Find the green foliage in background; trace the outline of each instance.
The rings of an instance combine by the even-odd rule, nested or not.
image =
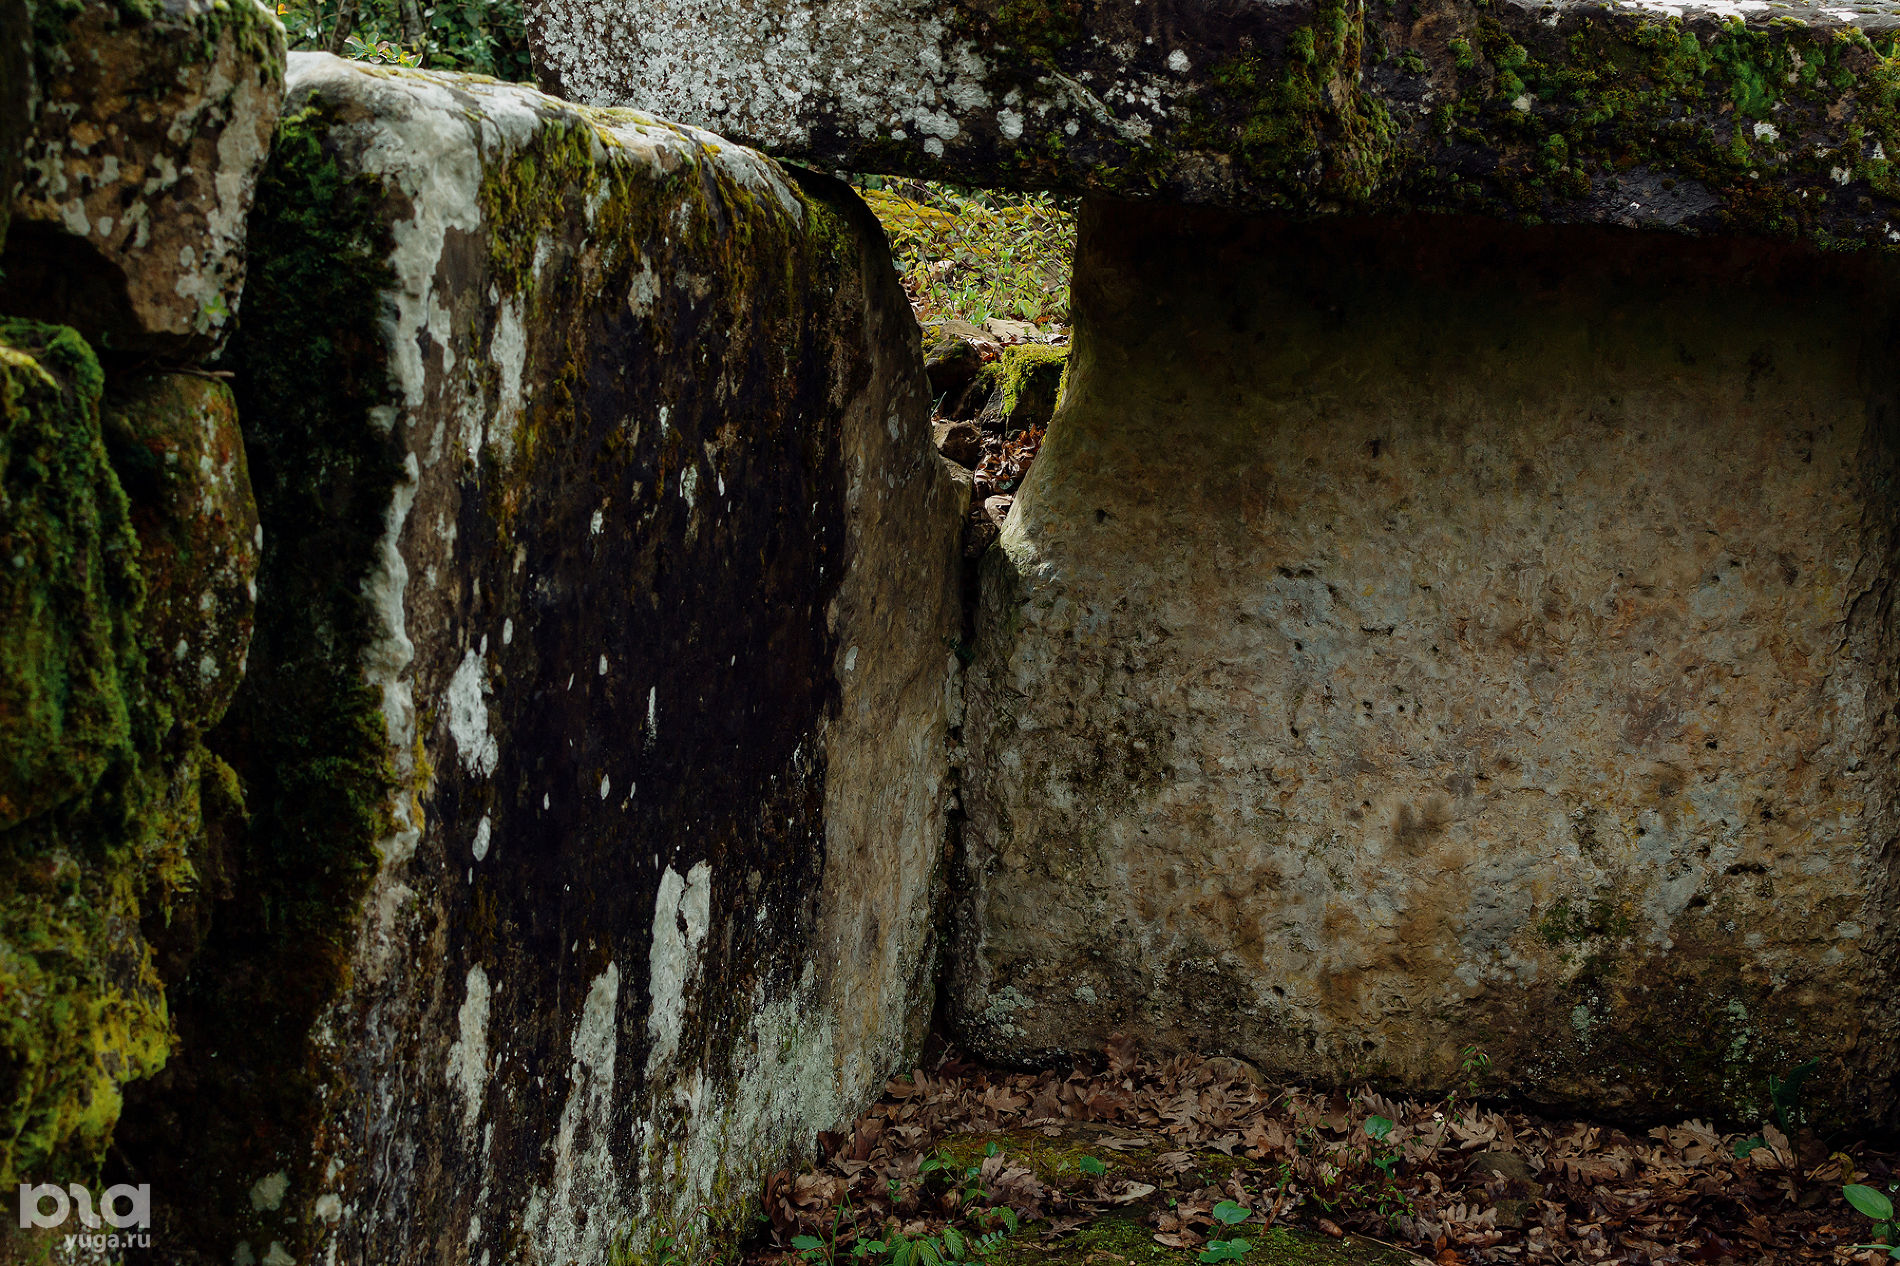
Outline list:
[[[853,180],[888,234],[905,285],[922,320],[958,318],[978,323],[993,317],[1042,324],[1069,322],[1069,281],[1075,242],[1073,202],[1047,194],[971,190],[945,184],[863,175]]]
[[[354,59],[379,63],[478,73],[505,80],[530,81],[532,76],[522,0],[343,0],[283,0],[275,8],[286,28],[292,49],[331,51]]]

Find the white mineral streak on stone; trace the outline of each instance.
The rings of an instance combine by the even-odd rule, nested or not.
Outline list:
[[[699,951],[710,923],[711,869],[707,861],[699,861],[683,879],[670,865],[663,872],[656,901],[649,961],[649,989],[652,1000],[647,1027],[650,1044],[646,1068],[648,1078],[676,1054],[687,1004],[686,991],[699,970]]]
[[[548,1187],[534,1192],[524,1218],[536,1248],[534,1260],[555,1264],[603,1262],[623,1227],[616,1214],[622,1195],[612,1152],[614,1066],[617,1049],[618,966],[611,961],[591,986],[570,1042],[572,1058],[567,1093],[555,1142],[553,1172]]]
[[[452,677],[446,696],[449,730],[456,744],[462,765],[470,775],[484,778],[492,775],[498,761],[498,740],[490,731],[486,697],[489,692],[486,660],[471,648]]]
[[[490,984],[484,967],[478,963],[468,969],[465,984],[465,997],[458,1012],[458,1038],[450,1049],[448,1064],[448,1080],[461,1094],[463,1103],[462,1122],[464,1133],[472,1136],[484,1101],[487,1072]]]
[[[696,1211],[714,1197],[722,1179],[747,1174],[746,1166],[795,1146],[816,1121],[846,1122],[857,1108],[860,1089],[890,1057],[888,1052],[839,1051],[837,1023],[817,1001],[809,968],[797,991],[773,1000],[761,985],[749,1000],[748,1039],[737,1045],[743,1063],[729,1087],[709,1085],[695,1068],[663,1100],[656,1094],[635,1137],[641,1140],[640,1224],[690,1224]],[[663,1125],[666,1115],[683,1109],[684,1126]]]
[[[513,458],[514,437],[524,404],[524,378],[527,355],[527,344],[520,302],[510,296],[498,304],[490,355],[499,373],[499,396],[497,412],[487,432],[504,464]]]

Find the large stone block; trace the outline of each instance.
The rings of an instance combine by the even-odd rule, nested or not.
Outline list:
[[[1866,243],[1900,241],[1892,158],[1900,155],[1900,116],[1892,106],[1894,5],[1440,0],[1267,0],[1239,5],[1170,0],[778,0],[545,0],[532,13],[538,67],[567,95],[597,104],[636,106],[834,167],[1252,209],[1440,209],[1539,221],[1598,222]]]
[[[848,190],[702,133],[634,114],[573,108],[528,88],[292,55],[287,110],[258,197],[243,330],[231,353],[265,536],[251,669],[214,744],[241,773],[252,817],[227,870],[232,884],[174,1001],[181,1051],[129,1108],[119,1146],[153,1186],[168,1261],[597,1262],[677,1233],[681,1252],[734,1228],[764,1169],[848,1118],[916,1051],[931,1003],[931,899],[944,845],[961,490],[932,450],[919,338],[875,221]]]
[[[243,283],[245,225],[283,91],[284,29],[257,0],[161,0],[148,6],[86,0],[35,6],[30,74],[0,87],[0,145],[9,138],[9,99],[25,87],[29,118],[22,170],[0,157],[0,176],[23,176],[11,199],[12,222],[0,260],[0,311],[73,325],[104,354],[130,352],[170,359],[202,357],[215,349],[229,331]],[[10,5],[0,9],[0,43],[11,29]]]
[[[1067,394],[986,568],[968,696],[968,937],[958,943],[951,1014],[968,1044],[989,1059],[1030,1060],[1099,1047],[1119,1029],[1155,1046],[1240,1054],[1276,1075],[1435,1090],[1457,1084],[1467,1045],[1491,1054],[1497,1089],[1591,1113],[1754,1115],[1768,1104],[1767,1077],[1818,1058],[1810,1103],[1839,1118],[1891,1118],[1900,1033],[1894,976],[1900,917],[1900,774],[1896,774],[1896,395],[1888,364],[1895,278],[1884,261],[1578,228],[1525,229],[1440,217],[1289,224],[1093,203],[1083,216]]]

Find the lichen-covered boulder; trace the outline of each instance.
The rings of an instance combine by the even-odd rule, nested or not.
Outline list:
[[[1230,6],[1165,0],[774,0],[745,7],[698,0],[547,0],[532,12],[537,64],[562,93],[583,101],[652,109],[778,151],[849,169],[1260,210],[1449,210],[1521,219],[1800,236],[1835,245],[1900,242],[1900,129],[1892,4],[1596,2],[1281,0]]]
[[[81,3],[41,3],[34,8],[31,74],[25,77],[31,125],[0,266],[0,311],[73,325],[104,353],[137,352],[177,359],[208,355],[227,335],[243,284],[245,229],[257,174],[263,163],[283,90],[284,31],[274,15],[254,0],[162,0],[148,5],[88,0]]]
[[[985,570],[967,702],[967,887],[949,1011],[960,1037],[982,1057],[1019,1062],[1100,1048],[1118,1030],[1151,1047],[1233,1053],[1274,1076],[1437,1090],[1460,1084],[1470,1047],[1490,1055],[1493,1089],[1592,1113],[1753,1116],[1770,1104],[1769,1079],[1817,1059],[1806,1102],[1814,1119],[1892,1119],[1900,1043],[1896,619],[1896,386],[1886,368],[1896,289],[1884,260],[1581,228],[1522,228],[1440,217],[1293,224],[1119,203],[1089,203],[1081,223],[1074,348],[1064,399]]]
[[[173,1000],[181,1051],[128,1108],[118,1145],[152,1185],[161,1234],[173,1261],[600,1262],[677,1235],[679,1255],[736,1229],[765,1169],[847,1119],[915,1054],[931,1004],[931,893],[945,845],[961,486],[932,450],[919,336],[875,222],[848,189],[701,133],[630,113],[575,108],[526,88],[294,54],[286,112],[258,196],[243,325],[231,355],[265,538],[251,667],[213,744],[242,776],[251,823],[231,847],[230,885]]]

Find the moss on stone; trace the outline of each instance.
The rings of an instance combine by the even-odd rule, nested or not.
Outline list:
[[[91,1181],[119,1117],[124,1083],[154,1073],[169,1053],[170,1028],[162,986],[140,926],[143,917],[164,918],[174,898],[193,883],[192,849],[202,830],[201,780],[212,762],[191,742],[166,747],[171,720],[147,677],[139,617],[145,594],[127,499],[106,455],[99,416],[102,377],[92,352],[70,328],[0,320],[0,467],[7,510],[0,574],[0,750],[5,752],[6,799],[0,853],[0,1186],[21,1178]]]
[[[90,787],[131,740],[132,693],[141,667],[133,619],[143,596],[127,502],[107,460],[97,411],[104,380],[91,350],[70,328],[0,320],[0,469],[5,479],[5,532],[0,548],[0,787],[0,828],[14,825]]]
[[[1344,0],[1318,0],[1312,22],[1293,29],[1279,58],[1268,58],[1256,52],[1241,53],[1215,65],[1209,75],[1221,98],[1192,105],[1187,145],[1231,151],[1262,189],[1294,200],[1313,197],[1350,202],[1365,201],[1373,195],[1397,161],[1395,130],[1385,105],[1365,89],[1362,70],[1366,32],[1363,9]]]

